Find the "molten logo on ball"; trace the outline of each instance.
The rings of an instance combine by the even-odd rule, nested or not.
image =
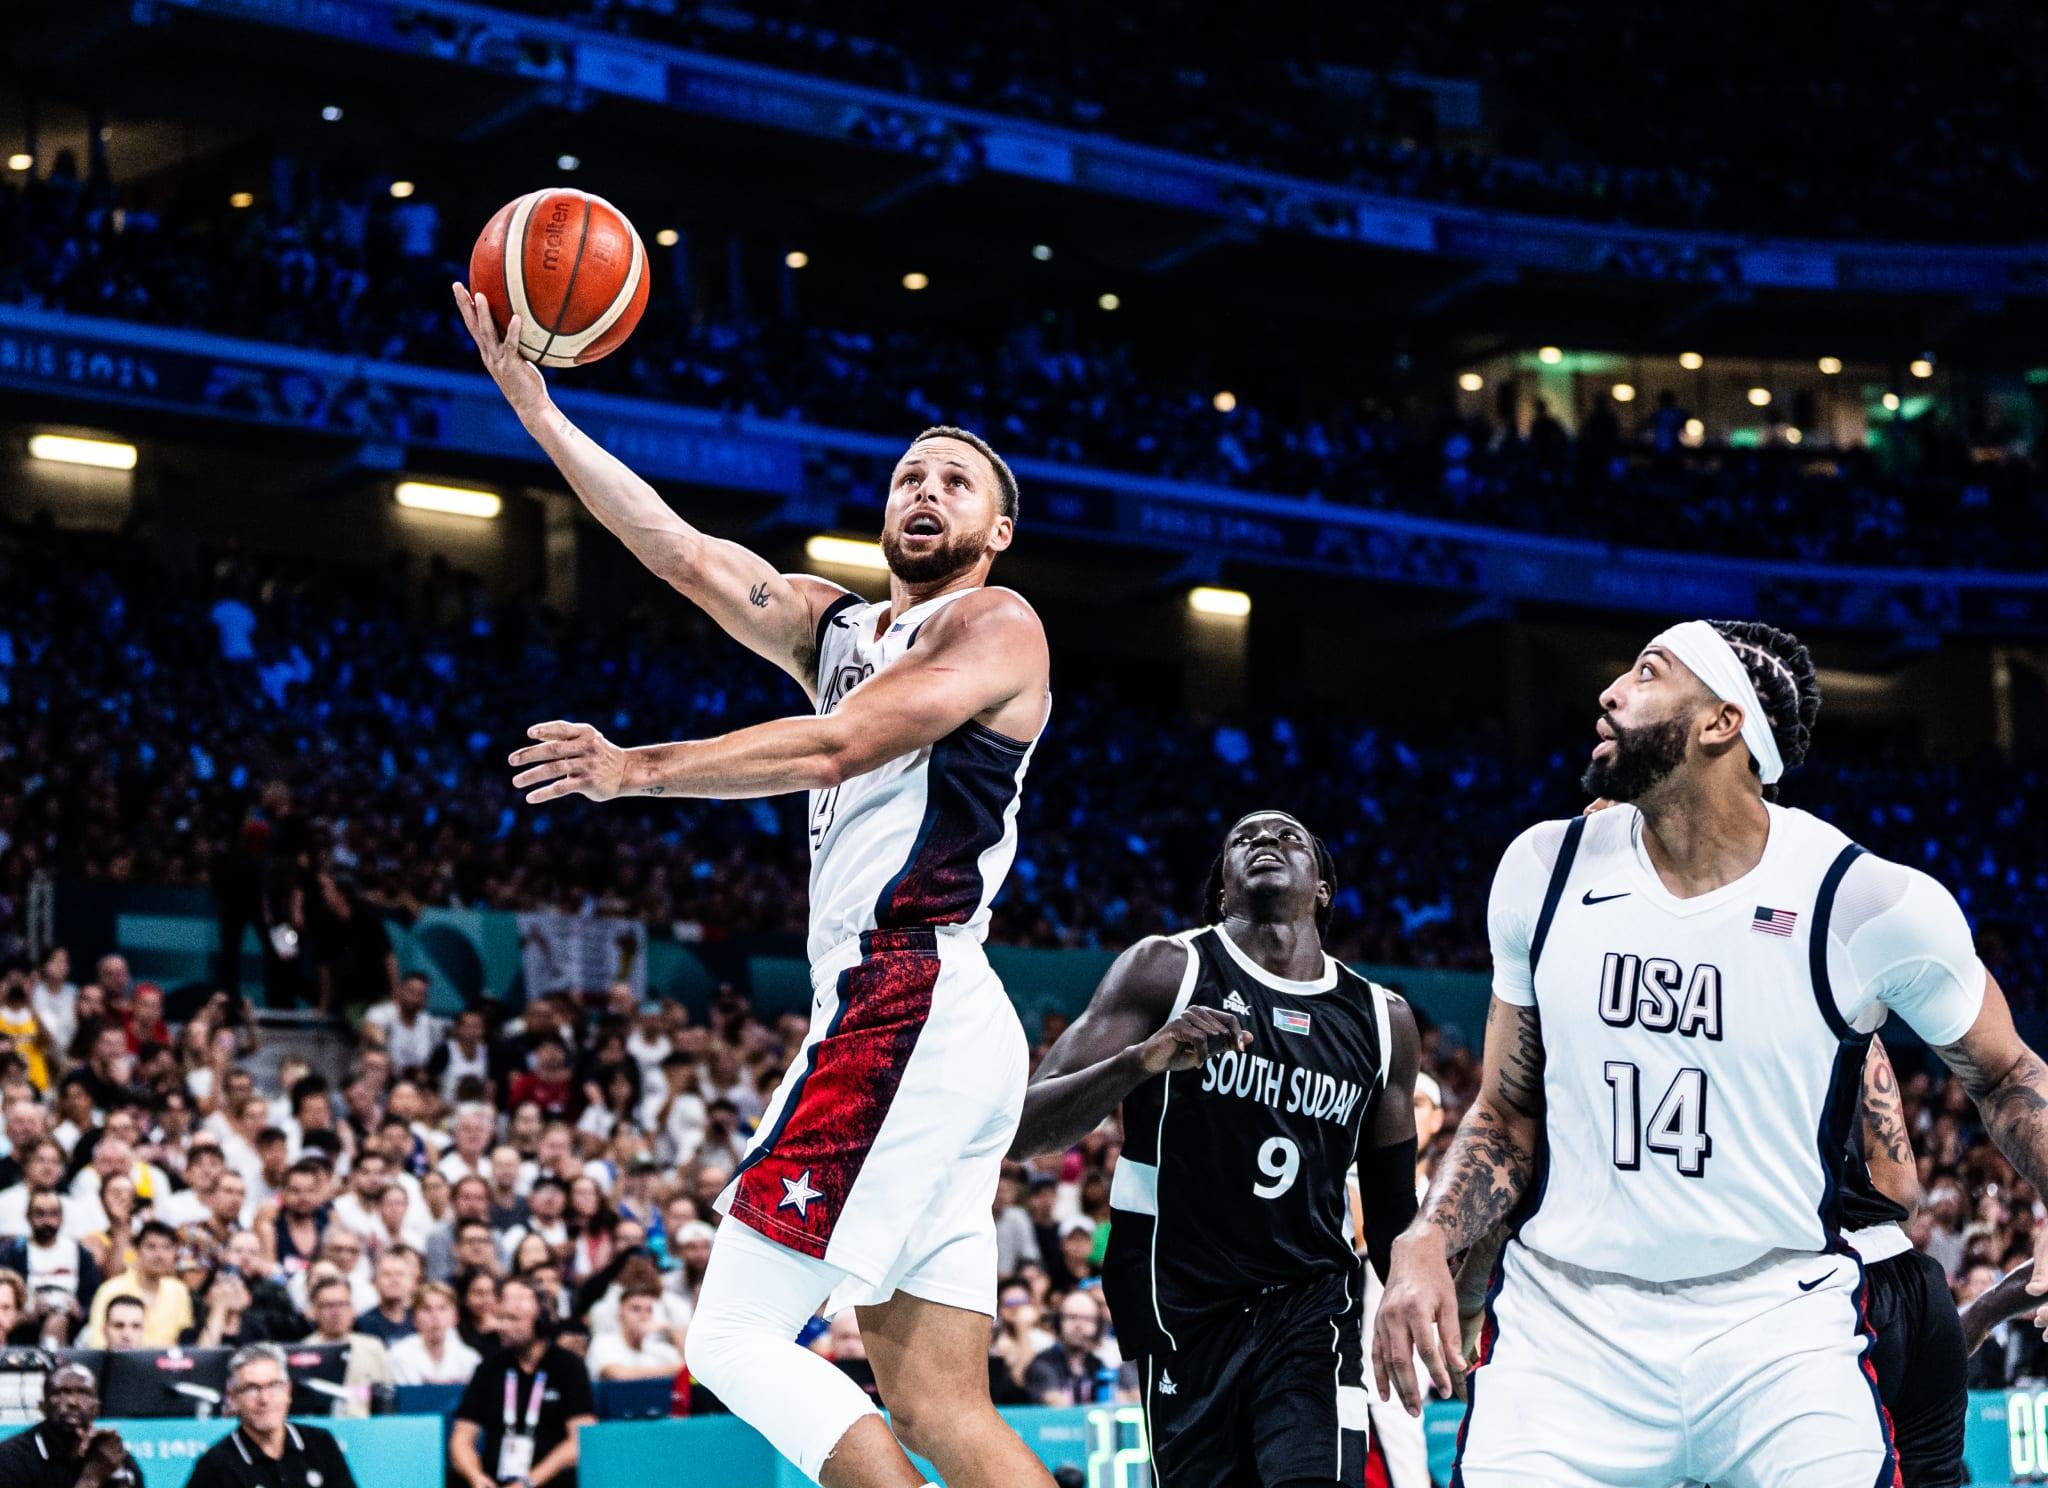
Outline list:
[[[521,320],[519,351],[530,360],[556,367],[586,364],[614,351],[633,330],[646,306],[649,290],[648,260],[639,236],[625,216],[603,199],[567,187],[531,193],[504,206],[488,223],[471,254],[469,285],[486,297],[499,332],[505,332],[514,314]]]

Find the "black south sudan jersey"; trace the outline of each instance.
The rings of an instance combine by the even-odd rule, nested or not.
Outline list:
[[[1253,1037],[1249,1049],[1217,1055],[1200,1068],[1156,1076],[1124,1100],[1125,1142],[1112,1183],[1113,1223],[1103,1271],[1106,1293],[1125,1352],[1152,1352],[1217,1313],[1240,1310],[1278,1289],[1338,1278],[1355,1287],[1359,1265],[1349,1235],[1345,1177],[1384,1087],[1388,993],[1327,957],[1323,976],[1312,982],[1285,981],[1262,968],[1215,926],[1178,936],[1189,954],[1173,1016],[1192,1004],[1232,1012]]]

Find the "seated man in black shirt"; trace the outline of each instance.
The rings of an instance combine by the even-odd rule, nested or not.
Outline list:
[[[554,1322],[531,1280],[516,1276],[503,1282],[497,1314],[502,1350],[484,1357],[455,1411],[448,1456],[455,1480],[469,1488],[522,1484],[532,1488],[575,1488],[579,1429],[596,1422],[593,1393],[583,1361],[553,1342]]]
[[[141,1472],[114,1429],[94,1427],[99,1401],[93,1372],[78,1363],[58,1366],[45,1380],[42,1404],[44,1420],[37,1426],[0,1443],[0,1488],[105,1488],[105,1484],[141,1488]]]
[[[1025,1388],[1037,1404],[1063,1406],[1095,1402],[1101,1377],[1109,1368],[1107,1361],[1094,1351],[1102,1332],[1102,1312],[1090,1295],[1077,1289],[1068,1293],[1059,1306],[1057,1342],[1034,1359],[1026,1371]]]
[[[320,1428],[286,1422],[292,1391],[284,1349],[272,1343],[255,1343],[239,1349],[229,1360],[227,1395],[240,1424],[197,1459],[186,1488],[357,1488],[350,1469],[333,1435]]]

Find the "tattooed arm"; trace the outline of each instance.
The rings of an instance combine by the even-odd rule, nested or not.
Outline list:
[[[1860,1120],[1864,1158],[1873,1184],[1880,1192],[1907,1210],[1909,1218],[1919,1203],[1918,1174],[1895,1071],[1880,1040],[1873,1037],[1864,1068]]]
[[[730,636],[792,675],[815,699],[817,630],[824,611],[846,591],[812,575],[782,575],[762,558],[738,544],[706,535],[680,517],[652,486],[576,427],[551,400],[539,369],[519,354],[515,327],[500,335],[482,299],[459,285],[454,288],[459,310],[478,347],[484,364],[524,426],[558,468],[587,509],[652,572],[704,609]]]
[[[1420,1413],[1421,1395],[1411,1361],[1418,1354],[1437,1389],[1448,1394],[1460,1389],[1464,1370],[1457,1294],[1451,1273],[1451,1262],[1498,1227],[1516,1207],[1534,1174],[1544,1133],[1544,1057],[1538,1009],[1494,998],[1489,1010],[1481,1090],[1458,1130],[1420,1215],[1395,1243],[1386,1294],[1374,1329],[1374,1378],[1384,1398],[1390,1381],[1412,1416]]]
[[[1997,982],[1987,972],[1982,1005],[1973,1024],[1960,1040],[1935,1050],[1977,1104],[1988,1136],[2038,1194],[2048,1195],[2048,1065],[2019,1037],[2007,1002]],[[2037,1229],[2033,1275],[2025,1290],[2037,1299],[2048,1293],[2048,1226]],[[2033,1312],[2033,1324],[2048,1333],[2048,1302]]]

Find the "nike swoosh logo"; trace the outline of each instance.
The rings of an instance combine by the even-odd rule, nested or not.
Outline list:
[[[1837,1272],[1837,1268],[1810,1282],[1801,1282],[1797,1284],[1799,1289],[1803,1292],[1810,1292],[1833,1277]]]
[[[1582,896],[1582,904],[1590,906],[1599,904],[1623,897],[1627,897],[1630,891],[1623,891],[1619,893],[1597,896],[1588,891]]]

